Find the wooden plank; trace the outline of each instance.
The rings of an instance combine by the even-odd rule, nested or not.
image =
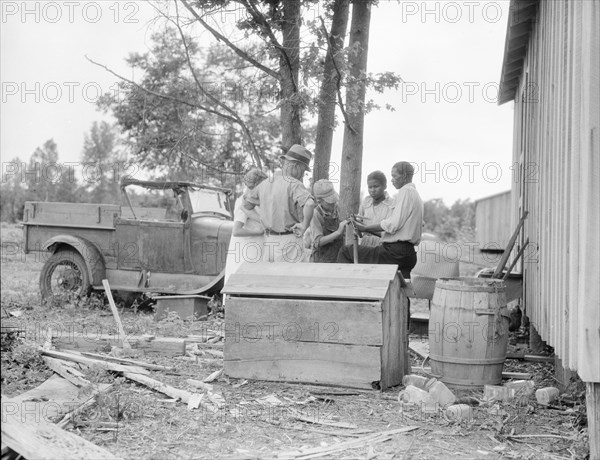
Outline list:
[[[118,346],[121,342],[120,337],[116,334],[98,334],[92,333],[86,334],[72,333],[68,333],[53,337],[53,345],[61,349],[70,349],[80,351],[92,352],[103,351],[110,351],[112,346]],[[128,341],[134,350],[140,350],[145,354],[151,355],[178,356],[185,355],[186,340],[182,338],[168,337],[156,337],[152,340],[148,341],[142,336],[128,336]]]
[[[300,297],[350,299],[380,300],[385,297],[385,293],[389,284],[389,280],[350,279],[328,277],[320,278],[305,274],[294,277],[293,284],[290,284],[290,276],[281,271],[279,275],[265,276],[259,273],[255,274],[232,274],[224,291],[229,294],[246,295],[270,295],[280,297]]]
[[[588,426],[590,453],[590,459],[596,459],[600,458],[600,382],[586,382],[586,403]]]
[[[82,355],[93,358],[121,364],[138,366],[143,368],[151,370],[166,371],[172,371],[176,368],[160,365],[152,364],[141,361],[136,360],[119,358],[111,356],[101,355],[99,354],[82,352]]]
[[[525,220],[528,214],[528,211],[525,211],[522,216],[516,229],[515,230],[508,243],[500,261],[492,277],[497,279],[502,272],[518,236]]]
[[[254,343],[242,342],[236,343],[225,341],[224,372],[231,377],[273,381],[287,381],[326,384],[369,389],[373,389],[372,382],[379,382],[381,378],[381,366],[380,347],[353,345],[345,345],[309,342],[271,342],[265,340]]]
[[[186,404],[189,402],[190,398],[193,393],[173,387],[164,383],[146,376],[131,372],[126,372],[122,375],[128,379],[144,385],[154,390],[162,393],[174,398],[179,399]]]
[[[66,366],[61,360],[54,358],[43,356],[44,361],[48,367],[63,378],[67,380],[74,385],[78,387],[85,387],[91,384],[89,380],[86,379],[84,374],[80,372],[76,369]]]
[[[347,279],[349,278],[358,279],[369,278],[373,280],[384,280],[391,281],[396,275],[397,269],[397,265],[377,264],[358,264],[358,267],[351,264],[327,263],[314,263],[309,265],[311,274],[318,278],[323,277]],[[248,274],[259,273],[264,276],[287,274],[290,278],[289,283],[293,284],[294,277],[300,275],[305,275],[307,264],[274,263],[243,263],[236,273],[243,274]]]
[[[260,339],[277,342],[288,341],[343,343],[369,345],[382,345],[382,308],[380,302],[339,301],[335,302],[318,300],[230,297],[227,301],[227,307],[225,313],[225,327],[226,341],[255,341]]]
[[[87,365],[88,366],[96,366],[106,370],[117,372],[134,372],[142,374],[149,374],[149,371],[138,366],[126,366],[114,363],[107,362],[89,358],[72,352],[64,352],[40,349],[40,353],[43,355]]]
[[[260,264],[253,264],[245,263],[230,278],[223,292],[229,294],[271,295],[281,297],[343,298],[377,300],[381,300],[385,297],[389,283],[396,275],[397,266],[393,265],[333,264],[311,264],[308,272],[305,264],[268,263]]]
[[[2,398],[2,442],[25,458],[49,460],[62,459],[94,460],[107,459],[117,459],[114,455],[102,448],[72,433],[67,432],[42,418],[24,416],[20,413],[14,413],[12,409],[21,404],[12,398]]]
[[[122,347],[129,350],[132,346],[128,343],[126,334],[123,326],[116,306],[112,296],[109,283],[107,279],[103,279],[102,282],[106,295],[108,299],[111,310],[118,328],[118,330],[122,339]]]
[[[404,375],[409,372],[410,362],[408,352],[407,314],[408,300],[403,289],[400,286],[400,278],[397,276],[391,284],[386,297],[382,303],[383,311],[383,346],[381,350],[382,375],[380,386],[382,391],[388,388],[401,384]]]

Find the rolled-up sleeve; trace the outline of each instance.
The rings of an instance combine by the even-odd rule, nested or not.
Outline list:
[[[303,207],[311,196],[308,191],[300,181],[293,181],[290,186],[292,194],[292,198],[295,204],[299,206]]]
[[[319,242],[323,235],[323,229],[321,221],[318,214],[316,212],[311,220],[310,229],[313,241],[312,245],[315,249],[319,247]]]

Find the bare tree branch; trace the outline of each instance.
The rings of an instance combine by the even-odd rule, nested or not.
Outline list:
[[[208,107],[168,95],[159,93],[148,89],[129,79],[115,72],[106,66],[95,61],[85,55],[85,58],[91,63],[104,69],[121,80],[126,82],[139,89],[147,93],[160,98],[170,100],[194,108],[200,109],[218,116],[235,123],[237,123],[236,119],[228,115]]]
[[[223,42],[239,56],[267,74],[279,81],[281,78],[278,73],[262,64],[253,58],[247,53],[236,46],[228,39],[207,23],[193,8],[186,0],[180,0],[181,2],[200,24],[207,30],[219,41]]]
[[[180,35],[185,51],[187,63],[194,80],[199,91],[207,97],[215,104],[227,112],[234,118],[236,123],[241,127],[249,142],[252,151],[251,155],[253,162],[257,167],[262,168],[262,162],[257,148],[250,131],[243,119],[239,116],[237,112],[222,102],[209,92],[205,90],[197,75],[196,71],[191,61],[191,57],[189,51],[189,47],[183,31],[179,23],[180,18],[177,3],[175,3],[176,15],[176,21],[166,15],[161,11],[157,9],[158,12],[169,21],[175,25]]]
[[[256,7],[252,0],[238,0],[247,10],[269,39],[271,43],[281,54],[290,70],[292,77],[292,82],[294,86],[294,92],[298,92],[298,83],[293,79],[292,64],[285,48],[277,39],[272,29],[261,12]]]

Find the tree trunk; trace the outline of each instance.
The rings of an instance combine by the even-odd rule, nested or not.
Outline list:
[[[357,211],[360,203],[360,192],[362,165],[364,119],[365,112],[364,108],[366,89],[365,78],[367,66],[369,31],[371,8],[371,3],[366,0],[357,0],[352,3],[352,21],[350,33],[350,46],[358,42],[360,48],[356,54],[350,53],[348,57],[348,71],[350,82],[346,90],[346,102],[347,118],[344,132],[341,171],[340,206],[341,215],[345,218],[349,214]]]
[[[328,47],[324,65],[323,78],[320,89],[317,128],[313,177],[313,181],[329,178],[331,151],[335,120],[335,114],[337,93],[341,78],[341,72],[342,66],[338,54],[343,47],[347,29],[349,10],[349,0],[335,0],[332,9],[333,15],[331,28],[328,38]]]
[[[282,145],[284,153],[294,144],[302,144],[301,119],[301,112],[302,108],[298,91],[299,87],[298,83],[300,63],[299,55],[300,33],[300,0],[285,0],[283,4],[282,39],[283,52],[280,58],[281,90],[282,102],[281,111]]]

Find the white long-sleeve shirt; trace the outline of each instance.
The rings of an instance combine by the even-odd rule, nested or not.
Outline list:
[[[423,222],[423,202],[413,183],[408,183],[399,189],[394,198],[394,208],[391,214],[379,223],[384,232],[381,239],[382,243],[387,242],[408,241],[415,245],[419,245],[421,237]]]

